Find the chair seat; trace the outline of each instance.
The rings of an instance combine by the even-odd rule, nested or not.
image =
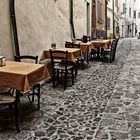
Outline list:
[[[5,92],[1,92],[0,95],[0,105],[5,106],[9,105],[7,106],[9,106],[9,110],[10,116],[13,111],[15,117],[13,117],[17,131],[17,132],[21,132],[20,131],[18,123],[18,110],[19,112],[18,105],[19,107],[18,103],[19,103],[17,99],[16,101],[16,97],[13,96],[13,91],[15,90],[10,89],[9,91]],[[15,106],[13,108],[10,106]],[[1,111],[3,111],[3,106],[2,109]],[[5,118],[4,119],[5,121]],[[11,118],[10,119],[11,121]]]
[[[76,58],[76,61],[83,60],[84,62],[84,57],[82,56],[80,56]]]
[[[0,93],[0,104],[9,104],[15,102],[15,98],[12,94],[8,93]]]
[[[111,49],[103,49],[103,53],[108,54],[106,53],[111,53]]]
[[[104,51],[111,51],[111,48],[104,48]]]
[[[54,67],[54,69],[59,70],[65,70],[65,66],[57,65]],[[73,68],[73,66],[67,66],[67,70],[69,70]]]

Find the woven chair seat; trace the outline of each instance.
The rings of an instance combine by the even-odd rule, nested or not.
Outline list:
[[[10,114],[13,113],[15,117],[8,119],[9,120],[14,119],[15,124],[17,131],[17,132],[21,132],[20,131],[18,123],[18,110],[19,112],[18,107],[18,103],[16,99],[17,98],[12,95],[13,91],[13,89],[8,90],[10,91],[5,92],[1,92],[0,95],[0,105],[2,105],[1,112],[3,111],[5,105],[6,107],[8,104],[9,108],[9,111],[8,111]],[[11,105],[15,107],[11,108]],[[2,120],[6,120],[4,119],[6,118],[2,119]],[[10,111],[13,110],[15,111]]]
[[[65,70],[65,66],[58,65],[53,68],[60,70]],[[67,70],[71,69],[73,66],[67,66]]]
[[[82,56],[80,56],[76,58],[77,61],[82,60],[84,60],[84,57]]]
[[[105,48],[104,51],[111,52],[111,48]]]
[[[7,104],[15,102],[15,98],[12,94],[8,93],[0,93],[0,104]]]

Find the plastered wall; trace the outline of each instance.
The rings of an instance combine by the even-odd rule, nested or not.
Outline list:
[[[13,44],[12,40],[11,27],[10,22],[9,7],[9,0],[1,0],[0,3],[0,55],[6,56],[6,59],[9,60],[13,60],[13,55],[14,53],[12,44]]]
[[[25,54],[38,55],[40,57],[44,49],[48,49],[51,47],[51,43],[56,43],[56,47],[64,47],[64,44],[66,40],[71,41],[72,35],[70,23],[70,0],[50,0],[52,1],[46,0],[15,0],[15,7],[17,23],[18,36],[19,40],[20,53],[21,55]],[[13,59],[14,54],[12,42],[11,28],[10,24],[9,9],[9,0],[1,0],[0,7],[1,10],[0,15],[1,20],[0,21],[0,35],[1,33],[0,42],[0,55],[6,55],[8,59]],[[89,0],[73,0],[74,6],[73,5],[74,17],[74,24],[76,37],[78,38],[87,33],[87,10],[86,8],[87,2],[91,3],[91,1]]]

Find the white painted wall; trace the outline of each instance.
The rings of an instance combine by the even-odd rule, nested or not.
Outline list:
[[[126,9],[127,7],[126,12],[126,36],[128,37],[132,37],[135,33],[135,29],[134,31],[135,27],[136,23],[136,19],[133,18],[134,14],[133,11],[137,9],[136,8],[137,6],[135,1],[133,0],[125,0],[126,4]],[[131,34],[130,31],[128,34],[128,28],[127,28],[129,24],[131,30]],[[131,18],[129,15],[129,8],[131,8]],[[135,25],[133,25],[134,23]]]
[[[118,1],[119,7],[119,27],[120,31],[119,29],[120,33],[120,37],[125,37],[125,28],[126,30],[125,23],[125,15],[126,15],[124,11],[123,10],[123,3],[125,3],[125,0],[120,0],[122,1]]]
[[[81,35],[87,35],[87,1],[90,5],[90,11],[89,15],[90,13],[89,17],[91,17],[91,15],[92,11],[91,2],[92,4],[91,0],[79,0],[81,1],[77,0],[74,0],[74,24],[75,28],[76,38],[79,38],[83,36]],[[91,29],[91,18],[90,19],[90,26],[89,28]],[[90,35],[91,33],[91,32],[90,30]]]
[[[140,0],[135,1],[137,2],[136,6],[137,4],[137,12],[136,19],[137,31],[137,36],[140,31],[140,18],[138,17],[138,13],[140,13]]]
[[[107,30],[107,35],[108,37],[112,37],[113,35],[113,9],[112,4],[113,6],[112,1],[113,0],[109,0],[111,1],[108,1],[107,10],[107,17],[111,18],[110,19],[110,29]]]
[[[70,11],[69,0],[50,0],[52,1],[46,0],[15,0],[15,7],[16,11],[17,25],[19,41],[20,51],[21,55],[26,54],[41,55],[44,49],[47,49],[51,47],[51,43],[56,43],[57,48],[58,47],[64,47],[64,44],[66,40],[71,41],[71,37],[70,18]],[[0,40],[0,55],[4,55],[9,59],[13,59],[14,53],[13,54],[11,31],[10,23],[9,18],[9,0],[1,0],[0,7],[1,10],[0,15],[1,18],[0,23],[0,31],[1,35]],[[87,2],[89,2],[90,6],[90,13],[88,14],[91,14],[91,0],[74,0],[74,24],[76,36],[76,38],[82,37],[82,35],[87,34]],[[90,29],[91,27],[91,18],[90,20]]]
[[[13,58],[13,49],[11,35],[10,22],[9,7],[9,0],[1,0],[0,5],[0,55],[2,55],[6,56],[7,61],[8,60],[12,60]]]
[[[66,40],[70,40],[71,34],[70,30],[69,17],[69,1],[63,0],[50,1],[46,0],[24,0],[20,1],[16,0],[17,25],[19,38],[19,41],[21,53],[22,54],[28,54],[41,55],[44,49],[51,48],[51,43],[56,43],[57,48],[58,47],[64,47],[64,41]]]

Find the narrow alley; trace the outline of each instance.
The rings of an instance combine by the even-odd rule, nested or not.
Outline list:
[[[134,139],[136,140],[140,139],[140,54],[140,40],[134,39],[120,39],[118,45],[116,55],[116,59],[113,63],[96,61],[90,61],[89,65],[86,64],[86,69],[78,71],[78,75],[74,85],[66,89],[65,91],[61,88],[57,87],[53,89],[52,87],[52,83],[47,83],[42,86],[41,105],[40,111],[31,111],[31,108],[29,108],[29,103],[23,103],[23,121],[20,127],[22,132],[18,133],[13,129],[13,125],[9,125],[4,123],[0,128],[0,140],[103,140],[130,140]],[[24,110],[27,112],[24,115]]]

